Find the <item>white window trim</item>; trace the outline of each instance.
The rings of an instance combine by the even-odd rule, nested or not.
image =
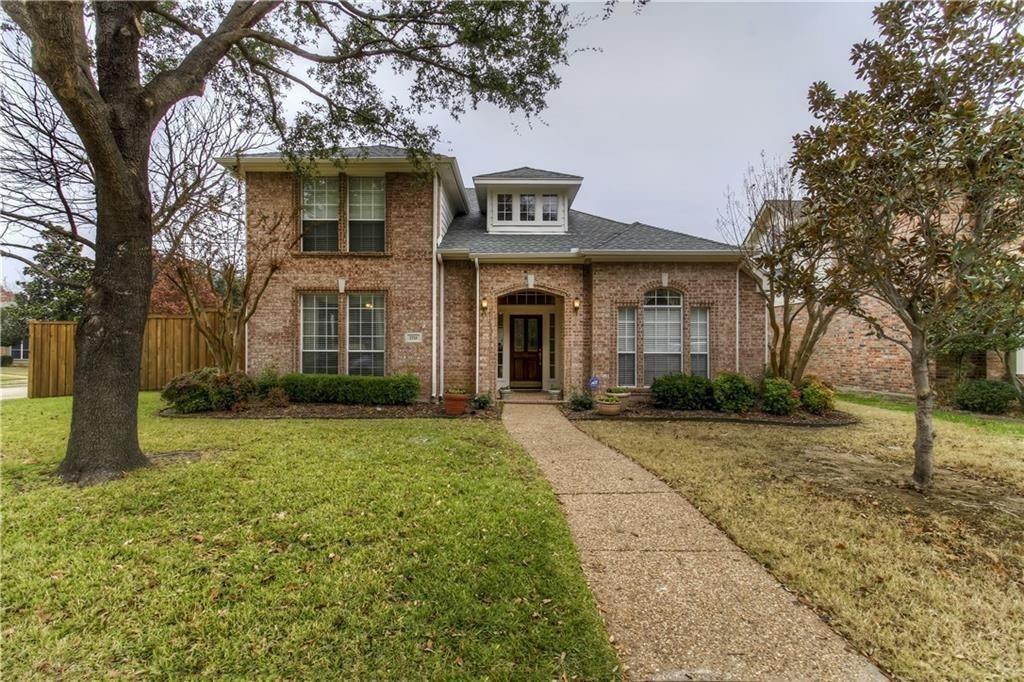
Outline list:
[[[387,207],[388,205],[386,176],[380,175],[348,175],[346,178],[345,189],[345,198],[346,202],[345,207],[345,235],[346,239],[345,250],[350,253],[382,253],[387,250],[387,232],[388,228],[387,219]],[[351,205],[351,196],[352,186],[351,181],[355,178],[379,178],[383,180],[383,195],[384,201],[383,205],[384,217],[384,251],[378,252],[367,251],[355,252],[351,252],[351,236],[352,232],[351,227],[352,216]]]
[[[327,292],[302,292],[299,296],[299,347],[298,366],[297,370],[299,374],[305,374],[303,362],[303,354],[307,352],[330,353],[330,350],[322,350],[316,349],[308,351],[304,348],[304,343],[305,337],[304,330],[305,308],[303,299],[308,296],[328,296],[335,295],[338,310],[337,313],[338,316],[337,323],[340,324],[340,313],[341,297],[337,295]],[[332,351],[339,354],[336,364],[340,371],[340,347]]]
[[[382,337],[384,341],[384,348],[379,351],[373,351],[359,350],[354,352],[365,353],[381,353],[383,356],[383,374],[380,376],[387,376],[388,370],[387,354],[388,342],[387,333],[388,325],[387,320],[388,306],[389,306],[387,294],[383,291],[356,291],[345,294],[345,328],[346,332],[345,347],[345,374],[351,376],[350,370],[351,366],[350,359],[351,349],[350,342],[352,325],[349,316],[349,305],[351,296],[380,294],[384,300],[384,309]],[[352,375],[353,376],[368,376],[366,375]]]
[[[499,232],[528,234],[533,233],[547,234],[554,233],[563,233],[567,231],[567,198],[564,191],[546,191],[542,186],[535,189],[513,188],[509,187],[492,190],[488,194],[488,229]],[[512,220],[498,220],[497,199],[499,194],[512,196]],[[545,194],[557,196],[557,210],[558,220],[543,220],[543,198]],[[534,196],[534,220],[520,220],[520,200],[521,196]]]
[[[711,379],[710,352],[711,348],[710,343],[710,307],[705,305],[692,305],[689,309],[690,321],[690,339],[689,337],[690,349],[689,357],[690,365],[690,374],[694,374],[692,359],[694,355],[704,355],[707,369],[707,378]],[[705,351],[701,352],[693,352],[693,345],[694,338],[693,333],[693,321],[692,317],[695,310],[701,310],[705,311],[704,329],[705,329],[704,341],[705,345]]]
[[[625,387],[637,387],[637,375],[638,363],[637,354],[638,350],[637,345],[637,331],[638,319],[637,308],[634,306],[619,306],[616,310],[616,374],[615,379],[617,385]],[[621,311],[626,309],[633,310],[633,349],[632,353],[633,359],[633,383],[629,384],[623,384],[619,383],[620,376],[619,371],[621,364],[621,356],[631,354],[621,350],[621,341],[623,337],[619,332],[619,326],[620,322],[619,317]]]
[[[337,201],[335,205],[334,220],[338,225],[337,229],[340,230],[341,226],[340,216],[338,214],[341,204],[341,200],[338,191],[338,180],[337,176],[328,176],[316,175],[302,178],[299,190],[300,197],[299,220],[300,237],[299,242],[299,249],[305,253],[335,253],[337,250],[314,250],[306,251],[304,247],[304,238],[305,234],[304,223],[307,220],[304,215],[307,204],[305,200],[305,196],[306,192],[305,183],[312,180],[322,180],[329,181],[329,179],[334,178],[336,191],[336,197]],[[310,221],[318,221],[331,220],[331,218],[309,218]],[[338,247],[340,250],[340,236],[339,234]]]
[[[681,373],[685,373],[687,347],[685,341],[686,330],[684,326],[686,319],[684,312],[686,298],[682,292],[671,287],[661,286],[643,293],[643,302],[644,345],[643,352],[645,357],[644,376],[641,380],[644,388],[650,386],[646,381],[647,368],[646,355],[670,356],[676,354],[671,352],[648,352],[646,346],[648,341],[647,326],[647,308],[670,309],[679,309],[679,365]],[[668,290],[679,296],[679,305],[648,305],[646,299],[649,291]]]

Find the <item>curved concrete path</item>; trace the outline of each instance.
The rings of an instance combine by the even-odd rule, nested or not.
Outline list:
[[[553,405],[505,404],[502,418],[510,434],[532,454],[550,481],[566,515],[589,584],[631,679],[651,680],[732,679],[843,680],[885,680],[879,670],[825,624],[683,498],[639,465],[576,429]]]

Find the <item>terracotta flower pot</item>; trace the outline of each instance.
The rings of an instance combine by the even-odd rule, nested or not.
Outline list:
[[[605,416],[615,416],[621,414],[622,404],[620,403],[606,403],[598,402],[596,406],[598,414]]]
[[[446,394],[444,398],[444,406],[446,415],[456,416],[466,413],[469,395],[464,395]]]

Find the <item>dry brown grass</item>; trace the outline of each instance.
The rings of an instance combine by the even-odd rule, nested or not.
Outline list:
[[[1024,671],[1024,434],[1010,428],[996,432],[978,425],[938,423],[936,486],[925,496],[905,486],[911,467],[912,415],[846,403],[841,406],[864,420],[858,425],[825,430],[737,424],[585,422],[580,428],[637,460],[679,490],[786,584],[810,602],[860,649],[897,677],[909,679],[1021,678]]]

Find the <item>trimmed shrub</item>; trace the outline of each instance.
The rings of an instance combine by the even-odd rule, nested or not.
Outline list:
[[[961,409],[988,414],[1004,414],[1016,398],[1016,391],[1007,383],[998,381],[978,379],[961,382],[956,388],[954,398],[956,406]]]
[[[265,398],[273,388],[279,387],[280,383],[280,375],[276,367],[272,366],[267,366],[255,378],[255,384],[258,396]]]
[[[5,367],[13,365],[13,356],[9,355],[2,355],[0,358],[0,367]]]
[[[471,398],[471,406],[476,410],[485,410],[491,407],[493,401],[489,393],[480,393]]]
[[[834,391],[829,385],[813,376],[807,376],[801,384],[800,401],[803,409],[812,414],[821,415],[835,408]]]
[[[180,412],[185,413],[233,409],[253,396],[256,388],[252,379],[242,372],[222,374],[214,367],[206,367],[174,378],[164,388],[161,394],[162,398]]]
[[[377,376],[360,376],[325,374],[303,374],[294,373],[283,375],[279,379],[279,384],[293,403],[329,403],[371,405],[405,405],[413,403],[419,395],[420,387],[419,379],[415,375],[402,374],[383,377]]]
[[[766,378],[762,384],[762,409],[769,414],[782,415],[790,415],[800,406],[800,393],[788,380],[781,378]]]
[[[593,409],[595,404],[594,398],[590,393],[575,391],[570,395],[569,404],[570,408],[574,411],[583,411]]]
[[[654,404],[658,407],[667,409],[686,410],[715,409],[715,401],[712,382],[707,378],[690,375],[676,374],[670,374],[656,378],[651,385],[651,393]]]
[[[290,401],[287,392],[279,386],[273,386],[267,390],[263,398],[264,404],[270,407],[281,408],[288,406]]]
[[[738,373],[727,372],[719,375],[713,380],[713,393],[717,408],[721,411],[742,413],[747,411],[753,406],[756,396],[756,387],[748,378]]]

